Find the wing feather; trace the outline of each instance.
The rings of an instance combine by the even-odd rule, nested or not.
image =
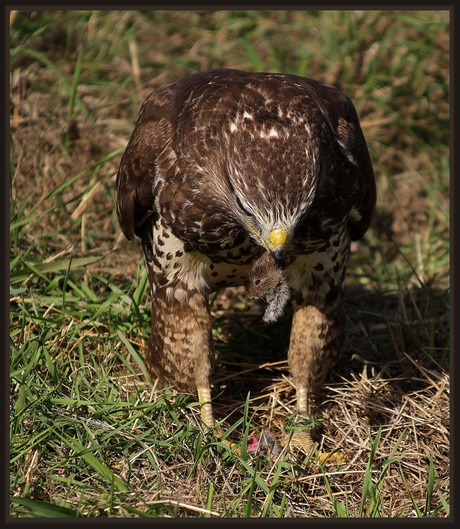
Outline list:
[[[129,240],[133,240],[135,235],[140,235],[140,228],[151,215],[155,214],[154,193],[157,177],[158,158],[165,149],[171,140],[172,130],[170,119],[170,107],[174,84],[174,82],[153,92],[142,105],[137,122],[121,160],[116,179],[116,207],[118,219],[123,232]]]
[[[376,191],[375,178],[368,149],[360,124],[359,118],[355,107],[351,100],[342,92],[329,85],[306,78],[303,83],[307,85],[309,90],[313,89],[316,94],[317,103],[321,110],[323,115],[335,134],[343,154],[356,168],[357,173],[354,177],[353,185],[355,189],[353,213],[350,219],[351,236],[353,240],[360,239],[368,229],[374,214],[376,202]]]

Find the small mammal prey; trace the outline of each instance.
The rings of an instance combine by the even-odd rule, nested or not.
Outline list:
[[[282,314],[290,298],[290,292],[285,271],[278,266],[271,252],[267,250],[254,264],[251,271],[248,288],[248,294],[250,299],[261,299],[267,303],[263,319],[266,323],[276,322]]]

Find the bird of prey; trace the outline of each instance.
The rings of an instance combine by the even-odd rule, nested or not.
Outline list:
[[[116,182],[116,211],[121,228],[128,239],[141,238],[151,297],[151,326],[148,360],[152,376],[183,391],[197,390],[203,422],[212,428],[214,419],[211,403],[211,378],[215,356],[211,333],[212,321],[208,301],[210,293],[223,287],[245,285],[251,276],[250,293],[268,301],[265,319],[270,322],[280,317],[290,297],[294,314],[287,359],[296,391],[297,413],[308,416],[310,391],[321,385],[338,360],[344,331],[344,282],[351,242],[362,237],[368,228],[375,210],[376,192],[373,169],[355,107],[342,91],[319,81],[282,73],[254,73],[231,69],[217,69],[190,75],[160,87],[146,98],[119,166]]]

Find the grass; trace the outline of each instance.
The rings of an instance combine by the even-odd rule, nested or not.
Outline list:
[[[10,518],[179,518],[257,517],[280,518],[450,518],[450,269],[449,236],[450,155],[449,10],[282,11],[18,11],[10,28],[10,470]],[[218,355],[214,381],[215,411],[229,439],[242,445],[239,456],[201,426],[196,396],[158,389],[147,373],[144,360],[150,313],[147,284],[138,246],[122,239],[114,208],[114,176],[143,99],[153,88],[194,71],[223,66],[262,71],[283,71],[320,79],[343,89],[356,104],[376,172],[379,199],[375,220],[365,239],[353,248],[347,281],[347,327],[343,361],[314,402],[320,448],[343,451],[345,462],[319,464],[316,454],[282,453],[276,461],[248,454],[245,447],[250,432],[268,427],[279,433],[291,416],[295,397],[285,360],[290,326],[289,316],[274,326],[261,325],[261,307],[248,303],[242,290],[225,290],[213,298],[214,336]]]

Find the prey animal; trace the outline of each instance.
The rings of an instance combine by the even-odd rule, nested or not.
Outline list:
[[[271,323],[277,321],[284,313],[286,306],[290,299],[290,290],[285,270],[277,264],[275,258],[270,251],[261,254],[263,255],[254,262],[250,275],[248,286],[248,295],[249,299],[260,299],[266,302],[266,306],[263,318],[264,322]]]

